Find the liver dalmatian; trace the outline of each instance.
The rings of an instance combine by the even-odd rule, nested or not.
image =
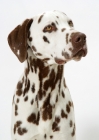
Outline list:
[[[26,19],[22,24],[17,26],[8,36],[8,42],[12,52],[16,55],[20,62],[25,62],[25,66],[24,71],[16,86],[16,89],[13,97],[12,108],[12,126],[11,128],[12,140],[71,140],[76,140],[75,132],[76,128],[75,125],[74,108],[72,100],[67,86],[65,82],[64,73],[64,64],[71,60],[79,61],[83,57],[85,57],[87,53],[86,36],[85,34],[75,30],[73,22],[65,13],[57,11],[51,11],[35,16],[30,19]]]

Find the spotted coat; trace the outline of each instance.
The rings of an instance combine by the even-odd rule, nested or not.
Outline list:
[[[26,19],[22,24],[17,26],[8,36],[8,42],[11,49],[18,58],[20,62],[25,62],[25,68],[23,73],[16,86],[15,92],[13,97],[12,108],[12,125],[11,129],[12,135],[12,140],[72,140],[76,140],[75,132],[76,128],[75,125],[74,112],[74,108],[72,100],[69,91],[65,82],[64,73],[64,64],[70,60],[74,59],[78,61],[87,54],[86,40],[86,36],[82,33],[75,30],[72,20],[65,14],[61,12],[57,11],[50,11],[52,12],[47,12],[40,15],[35,16],[31,19]]]

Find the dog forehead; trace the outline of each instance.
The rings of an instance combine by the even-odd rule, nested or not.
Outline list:
[[[58,11],[47,11],[47,12],[37,15],[37,17],[38,23],[46,22],[57,21],[55,20],[62,22],[66,22],[70,19],[69,18],[65,13]],[[43,22],[41,22],[41,21],[42,21]]]
[[[68,16],[64,13],[59,11],[54,10],[56,11],[49,11],[45,12],[45,16],[46,15],[50,17],[55,17],[59,18],[63,17],[66,18]]]

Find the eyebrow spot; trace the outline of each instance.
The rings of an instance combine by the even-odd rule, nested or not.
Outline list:
[[[38,20],[38,23],[40,23],[44,15],[41,15]]]

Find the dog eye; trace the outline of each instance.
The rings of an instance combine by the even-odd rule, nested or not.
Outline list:
[[[50,25],[49,25],[44,29],[47,31],[51,31],[52,30],[52,26]]]
[[[71,26],[69,27],[73,27],[74,26],[72,21],[70,20],[69,22],[68,20],[68,24]]]
[[[49,32],[49,33],[53,31],[53,29],[52,25],[47,25],[43,30],[43,32]]]
[[[51,33],[53,31],[57,31],[57,28],[54,22],[50,23],[52,24],[46,26],[43,30],[43,32],[47,32]]]

